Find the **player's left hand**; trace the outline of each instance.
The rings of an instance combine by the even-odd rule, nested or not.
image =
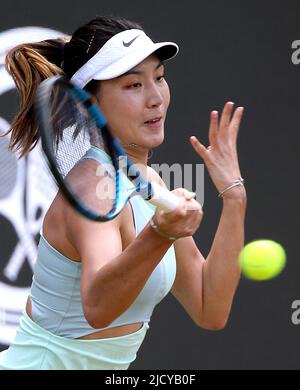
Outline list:
[[[210,144],[207,148],[194,136],[190,137],[190,142],[197,153],[203,160],[208,170],[210,176],[219,193],[240,177],[241,175],[238,159],[237,148],[237,139],[240,125],[244,110],[244,107],[237,107],[233,113],[234,103],[231,102],[227,102],[224,107],[220,121],[219,120],[217,111],[211,111],[209,134],[209,140]],[[224,194],[224,197],[240,195],[245,193],[244,187],[235,187]]]

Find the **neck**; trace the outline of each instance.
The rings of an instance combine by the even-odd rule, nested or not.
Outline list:
[[[146,168],[148,164],[148,156],[149,150],[146,148],[139,145],[133,144],[123,144],[122,146],[130,160],[135,164],[137,164]]]

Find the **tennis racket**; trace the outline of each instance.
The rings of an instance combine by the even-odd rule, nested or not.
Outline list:
[[[90,94],[74,85],[63,74],[46,79],[39,85],[35,100],[35,108],[37,116],[37,124],[41,137],[42,147],[53,175],[60,189],[74,209],[87,218],[96,221],[109,221],[116,217],[122,210],[130,198],[134,196],[139,196],[166,212],[172,211],[179,203],[178,197],[156,183],[148,181],[128,158],[124,150],[108,125],[106,120],[98,105]]]

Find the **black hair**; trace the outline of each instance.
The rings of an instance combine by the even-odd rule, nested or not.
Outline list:
[[[77,29],[72,36],[71,41],[64,46],[64,56],[62,68],[65,73],[69,78],[102,48],[107,41],[115,35],[123,31],[130,29],[138,29],[142,30],[142,26],[139,24],[120,17],[113,17],[99,16]],[[85,88],[93,94],[99,83],[92,80]]]

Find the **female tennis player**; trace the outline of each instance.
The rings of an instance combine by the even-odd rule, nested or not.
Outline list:
[[[171,291],[198,327],[214,330],[223,329],[227,321],[240,275],[238,256],[244,244],[244,220],[246,208],[246,194],[239,167],[236,144],[243,108],[234,109],[234,104],[228,101],[219,120],[216,110],[211,113],[209,132],[210,145],[206,148],[195,136],[190,138],[192,147],[204,161],[212,180],[223,203],[221,218],[209,253],[206,260],[196,245],[192,236],[198,229],[204,214],[193,193],[183,189],[173,190],[180,198],[180,203],[173,212],[165,213],[138,196],[132,198],[116,218],[108,222],[93,222],[79,215],[66,201],[59,190],[44,219],[30,294],[14,340],[8,349],[0,354],[0,368],[8,369],[127,369],[134,360],[146,334],[154,307]],[[11,126],[11,147],[26,155],[36,144],[39,138],[32,106],[36,89],[40,82],[53,75],[63,72],[73,83],[91,92],[131,160],[140,166],[145,177],[164,186],[162,179],[147,163],[149,150],[160,145],[164,138],[164,125],[170,98],[169,88],[164,76],[165,61],[175,57],[179,47],[173,42],[154,43],[144,32],[140,25],[121,18],[109,17],[98,17],[79,28],[68,40],[60,39],[20,45],[10,51],[6,59],[7,68],[14,79],[21,98],[21,108]]]

